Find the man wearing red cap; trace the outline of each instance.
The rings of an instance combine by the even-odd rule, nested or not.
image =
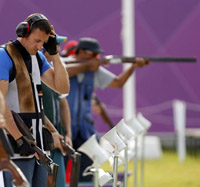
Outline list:
[[[92,94],[95,89],[99,88],[103,89],[107,87],[116,88],[122,88],[125,83],[133,72],[137,67],[142,67],[146,64],[149,64],[142,58],[136,58],[136,63],[132,64],[129,69],[126,70],[117,76],[111,72],[102,67],[102,60],[100,60],[100,55],[103,51],[100,47],[98,41],[92,38],[81,38],[78,43],[76,49],[76,53],[74,57],[74,61],[79,61],[74,63],[66,64],[66,68],[69,74],[70,80],[70,92],[68,97],[68,101],[70,109],[71,115],[71,125],[72,133],[73,147],[76,149],[82,145],[90,136],[96,133],[93,121],[91,115],[91,106]],[[86,155],[82,154],[81,166],[80,173],[80,181],[92,181],[91,176],[82,177],[82,173],[86,167],[92,165],[92,162]]]
[[[64,57],[68,57],[72,55],[75,55],[76,48],[78,44],[79,43],[75,40],[72,40],[68,41],[64,47],[63,51],[61,52],[61,56]]]

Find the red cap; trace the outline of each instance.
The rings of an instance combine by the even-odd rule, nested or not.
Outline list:
[[[78,46],[78,41],[74,40],[69,40],[71,41],[68,41],[64,47],[64,49],[61,53],[61,55],[66,57],[72,55],[74,55],[76,50],[77,44]]]

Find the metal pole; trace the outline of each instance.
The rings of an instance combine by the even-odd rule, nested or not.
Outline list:
[[[143,187],[144,187],[144,145],[145,147],[144,140],[144,136],[145,138],[144,134],[142,134],[141,141],[141,177],[140,186]]]
[[[114,180],[113,183],[113,187],[117,187],[118,177],[118,161],[119,155],[114,155],[114,163],[113,176]]]
[[[119,154],[117,150],[117,147],[115,147],[114,158],[114,164],[113,173],[113,177],[114,181],[113,182],[113,187],[117,187],[118,177],[118,162]]]
[[[94,185],[95,187],[99,187],[99,173],[98,168],[99,170],[98,166],[95,156],[93,157],[94,163],[94,176],[93,174],[94,178]],[[91,170],[93,170],[92,168]]]
[[[123,187],[127,187],[128,183],[127,184],[128,170],[128,147],[126,143],[126,146],[124,150],[124,183]]]
[[[137,144],[138,140],[138,139],[136,136],[135,141],[135,149],[134,164],[134,187],[137,187],[137,171],[138,157],[138,150],[137,146],[138,142]]]
[[[98,183],[99,178],[98,180],[99,175],[98,172],[98,168],[95,168],[95,175],[94,173],[95,177],[95,182],[94,180],[95,184],[95,187],[99,187],[99,181]]]
[[[177,135],[177,146],[178,156],[179,162],[183,162],[185,160],[186,154],[186,149],[185,136],[186,118],[186,103],[184,101],[178,100],[174,100],[173,102],[173,106],[174,120],[175,128]]]

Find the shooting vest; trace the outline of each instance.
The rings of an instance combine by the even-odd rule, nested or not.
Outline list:
[[[41,85],[40,74],[40,66],[38,61],[41,60],[38,54],[30,56],[29,61],[30,66],[30,70],[28,70],[26,65],[24,59],[15,45],[19,45],[19,47],[23,48],[19,42],[14,44],[12,43],[8,43],[5,48],[13,63],[13,67],[15,68],[16,72],[16,76],[12,77],[9,84],[7,96],[6,100],[9,108],[19,114],[25,123],[31,131],[37,142],[37,145],[43,149],[42,126],[44,118],[43,114]],[[26,50],[26,56],[28,53]]]
[[[69,105],[71,116],[72,141],[73,140],[75,140],[78,134],[79,132],[83,140],[87,140],[90,136],[96,132],[94,127],[94,123],[91,116],[91,105],[92,95],[94,88],[94,73],[90,71],[86,71],[84,74],[84,78],[82,82],[78,82],[78,77],[74,76],[70,78],[70,92],[67,98]]]

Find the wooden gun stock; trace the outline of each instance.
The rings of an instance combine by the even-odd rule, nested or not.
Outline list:
[[[56,187],[57,178],[58,172],[58,170],[59,166],[57,164],[53,163],[51,165],[52,169],[52,173],[50,174],[48,174],[47,185],[46,187]]]
[[[6,170],[10,171],[13,177],[15,182],[16,182],[17,186],[29,187],[30,186],[29,183],[24,175],[18,167],[14,163],[11,159],[10,161],[10,156],[13,156],[13,152],[9,141],[5,132],[4,129],[0,129],[0,170]]]
[[[14,164],[14,162],[7,158],[3,159],[0,159],[0,170],[9,170],[11,173],[13,177],[15,182],[16,182],[17,186],[30,187],[30,185],[26,178],[19,168],[18,169],[17,165]]]
[[[100,110],[100,114],[102,118],[109,127],[112,128],[114,127],[114,125],[105,109],[102,105],[101,101],[99,99],[96,95],[93,95],[93,98],[95,102],[95,104],[97,104],[101,111]]]
[[[5,149],[7,155],[8,154],[9,156],[13,156],[14,152],[13,154],[13,150],[8,138],[6,133],[5,130],[6,129],[1,128],[0,131],[0,139],[2,143],[3,148]],[[0,157],[4,155],[0,154]]]
[[[69,144],[65,143],[65,141],[63,140],[61,140],[61,144],[65,152],[69,157],[70,158],[72,159],[72,168],[71,172],[70,187],[78,187],[79,176],[80,168],[81,154],[75,151]]]

